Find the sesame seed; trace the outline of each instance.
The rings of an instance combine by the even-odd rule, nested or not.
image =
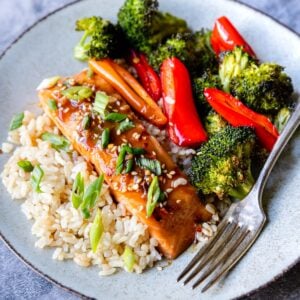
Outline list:
[[[139,185],[137,183],[132,186],[133,190],[138,190],[139,189]]]
[[[136,183],[141,183],[142,182],[142,178],[140,177],[138,177],[136,181]]]
[[[132,175],[134,176],[138,174],[137,173],[136,171],[132,171],[131,174]]]
[[[178,204],[183,200],[179,199],[175,201],[177,202],[175,203],[179,203]]]
[[[176,173],[175,171],[172,171],[168,174],[173,175],[177,174]]]

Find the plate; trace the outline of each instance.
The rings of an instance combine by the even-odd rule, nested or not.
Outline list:
[[[139,275],[121,272],[109,277],[99,277],[97,267],[84,269],[71,262],[58,262],[51,259],[52,249],[41,250],[34,247],[35,240],[30,231],[31,224],[21,212],[19,201],[12,201],[1,183],[0,188],[0,221],[1,235],[13,251],[32,267],[53,282],[84,296],[106,299],[196,299],[225,299],[237,297],[265,284],[299,260],[300,250],[300,238],[298,230],[300,225],[300,159],[300,134],[298,130],[273,171],[264,193],[264,201],[268,217],[268,222],[260,237],[244,258],[220,284],[202,295],[199,290],[193,290],[189,287],[183,287],[176,282],[176,277],[192,257],[194,253],[187,251],[172,263],[170,267],[159,272],[155,267]],[[98,14],[115,22],[117,11],[124,0],[97,0],[79,1],[57,11],[41,21],[16,41],[0,60],[0,68],[2,76],[0,83],[0,141],[4,141],[7,135],[7,128],[13,114],[26,109],[31,109],[38,100],[35,89],[42,78],[58,75],[69,75],[79,71],[84,65],[74,60],[72,56],[72,49],[79,37],[74,30],[74,21],[80,17]],[[182,0],[160,0],[160,10],[168,11],[185,19],[195,29],[202,27],[212,28],[214,20],[221,15],[227,15],[252,45],[260,59],[264,61],[274,61],[286,67],[287,73],[292,77],[295,88],[299,93],[300,77],[298,69],[300,62],[300,52],[294,49],[300,49],[300,40],[297,35],[264,15],[245,6],[232,1],[186,0],[183,5]],[[0,161],[1,170],[8,157],[1,154]]]

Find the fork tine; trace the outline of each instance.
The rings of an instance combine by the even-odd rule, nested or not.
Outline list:
[[[222,240],[215,241],[214,245],[213,246],[210,250],[210,251],[205,254],[204,255],[199,261],[198,265],[197,266],[193,271],[186,279],[184,282],[184,286],[185,285],[199,273],[202,269],[214,256],[219,254],[223,249],[227,241],[230,240],[238,228],[237,224],[232,222],[228,222],[225,230],[223,231]]]
[[[222,266],[222,267],[209,281],[203,288],[201,292],[205,292],[207,290],[217,282],[234,266],[243,255],[250,247],[256,239],[257,234],[256,236],[253,236],[250,240],[246,241],[239,246],[239,251],[231,256],[229,262],[228,262]],[[250,233],[249,229],[246,234]]]
[[[210,266],[205,271],[197,280],[193,285],[192,288],[194,289],[202,282],[214,272],[218,267],[226,262],[226,258],[227,260],[236,250],[245,238],[249,232],[249,230],[245,230],[245,229],[240,227],[240,229],[237,234],[239,235],[237,239],[233,240],[229,240],[228,247],[224,248],[223,254],[219,255],[216,259],[215,263]]]
[[[192,269],[202,256],[205,253],[211,249],[219,238],[222,235],[226,228],[228,224],[227,220],[224,219],[219,225],[217,233],[213,239],[201,248],[191,261],[185,268],[178,277],[177,279],[177,283],[178,282]]]

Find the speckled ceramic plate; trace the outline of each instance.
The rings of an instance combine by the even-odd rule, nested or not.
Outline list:
[[[258,240],[245,257],[219,285],[202,295],[199,290],[192,291],[190,287],[184,287],[176,283],[176,277],[194,254],[187,252],[174,261],[172,265],[163,271],[158,271],[154,268],[140,275],[131,274],[120,272],[110,277],[99,278],[96,268],[81,268],[72,262],[58,262],[51,259],[52,250],[42,250],[34,248],[35,239],[30,232],[31,225],[22,213],[18,201],[12,201],[4,187],[0,184],[0,225],[2,237],[17,255],[49,279],[62,286],[86,296],[105,299],[227,299],[242,295],[265,284],[299,260],[300,252],[300,237],[299,233],[300,221],[300,145],[299,130],[285,151],[272,174],[264,194],[264,201],[268,217],[268,223]],[[0,85],[0,142],[6,138],[8,125],[13,114],[31,107],[37,100],[35,89],[42,78],[58,74],[69,75],[79,71],[83,66],[72,58],[72,49],[79,37],[74,31],[74,21],[81,17],[97,14],[114,21],[119,7],[124,0],[89,0],[78,2],[54,13],[41,21],[27,32],[11,46],[2,57],[0,61],[1,78]],[[299,71],[300,59],[300,40],[297,35],[260,13],[234,2],[222,0],[215,1],[205,0],[171,0],[173,1],[161,0],[161,10],[170,12],[187,20],[193,28],[207,27],[211,29],[215,19],[222,15],[228,16],[244,35],[262,60],[274,61],[286,67],[286,71],[291,75],[296,90],[300,91],[300,75]],[[8,157],[1,154],[0,161],[1,170]]]

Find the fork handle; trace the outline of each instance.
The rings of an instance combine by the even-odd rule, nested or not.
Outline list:
[[[297,107],[283,130],[274,146],[274,147],[269,156],[262,169],[254,187],[258,194],[258,198],[261,203],[262,192],[269,176],[271,171],[273,168],[284,148],[296,130],[300,123],[300,104],[298,104]]]

